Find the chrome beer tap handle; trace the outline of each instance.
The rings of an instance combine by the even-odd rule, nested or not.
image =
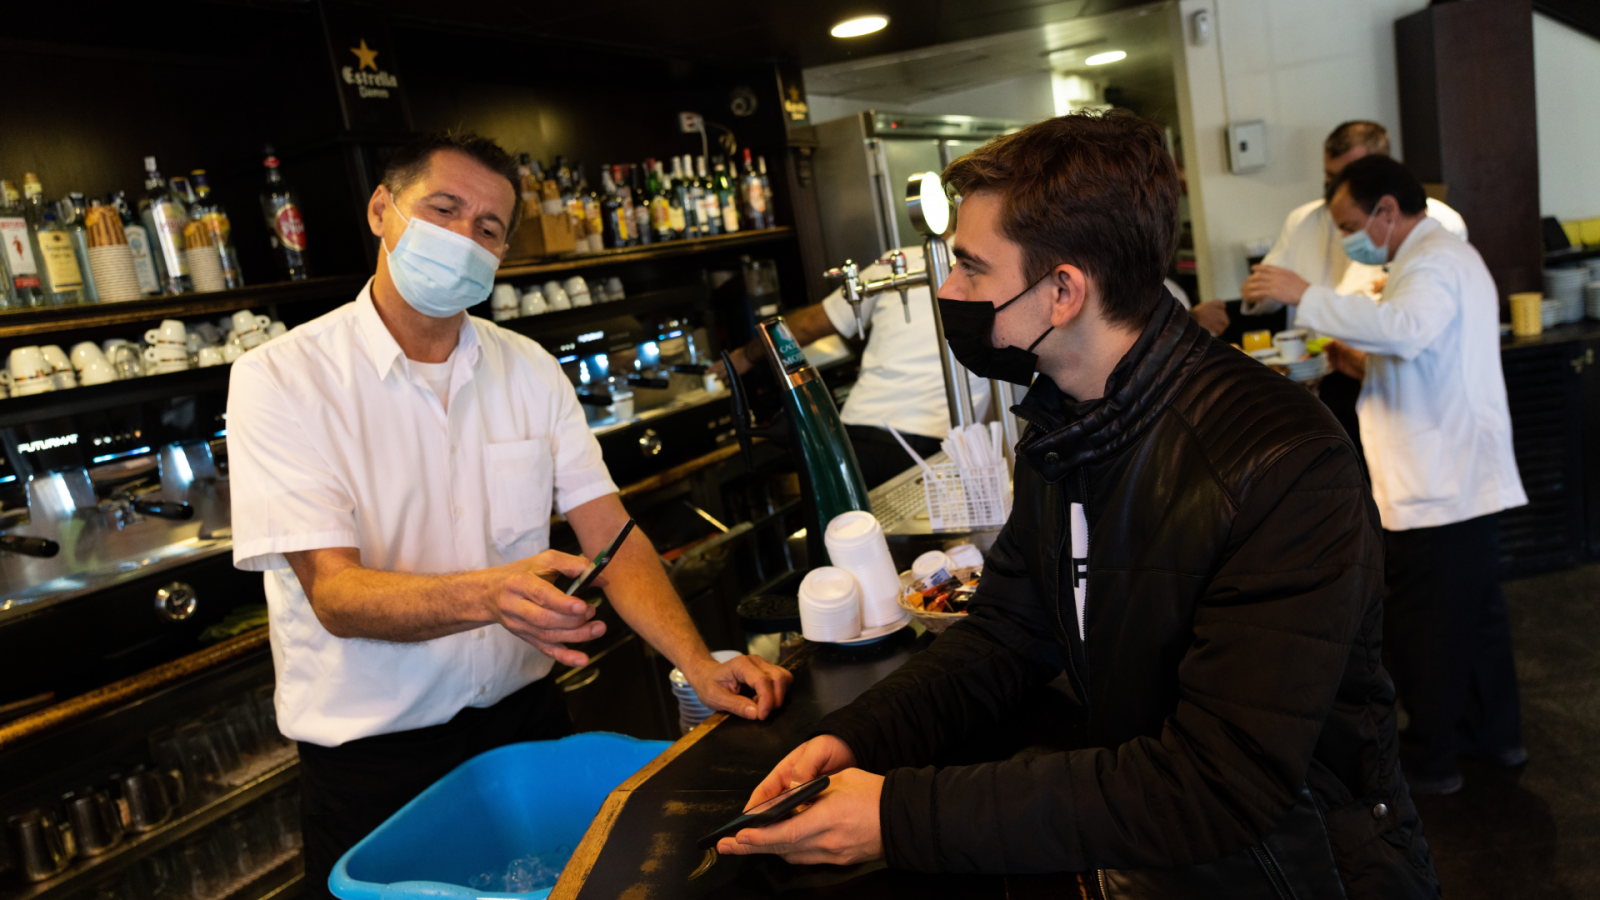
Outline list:
[[[845,300],[851,305],[858,328],[858,337],[864,339],[866,330],[861,305],[864,298],[864,293],[859,267],[851,260],[847,259],[843,266],[827,270],[824,274],[828,279],[841,281]]]
[[[876,262],[890,267],[892,275],[890,280],[893,282],[901,300],[906,323],[910,324],[911,320],[908,291],[904,284],[904,280],[908,273],[908,264],[906,255],[902,251],[896,250]]]

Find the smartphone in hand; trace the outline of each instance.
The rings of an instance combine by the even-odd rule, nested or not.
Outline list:
[[[699,839],[697,845],[702,848],[714,847],[721,838],[733,836],[743,829],[761,827],[782,820],[793,814],[798,807],[813,799],[830,785],[829,776],[823,776],[797,786],[750,809]]]
[[[574,595],[588,588],[603,571],[621,548],[627,537],[635,526],[635,520],[630,518],[625,524],[611,543],[598,555],[593,559],[588,567],[562,587],[563,594]]]

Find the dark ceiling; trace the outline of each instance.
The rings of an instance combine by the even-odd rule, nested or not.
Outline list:
[[[384,9],[412,25],[429,24],[447,30],[476,29],[622,47],[652,55],[708,61],[777,61],[807,67],[914,49],[1012,31],[1140,5],[1150,0],[762,0],[737,4],[721,0],[584,0],[572,3],[532,3],[509,0],[369,0],[364,4]],[[851,39],[832,38],[828,31],[837,21],[872,13],[887,15],[890,25],[877,34]]]

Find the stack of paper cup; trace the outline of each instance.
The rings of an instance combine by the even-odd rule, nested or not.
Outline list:
[[[858,638],[862,630],[861,597],[858,583],[853,575],[841,568],[829,566],[814,569],[805,576],[798,589],[798,603],[803,635],[809,642],[834,643]]]
[[[712,710],[704,705],[679,668],[673,668],[669,673],[669,683],[679,702],[680,712],[680,733],[687,733],[712,714]],[[719,663],[725,663],[741,655],[740,651],[730,650],[720,650],[710,654]]]
[[[131,248],[126,244],[88,247],[89,263],[100,301],[109,302],[135,300],[142,296]]]
[[[226,288],[219,254],[214,246],[198,246],[186,249],[186,255],[196,292],[222,291]]]
[[[825,545],[832,563],[853,575],[860,586],[863,628],[870,629],[886,626],[909,615],[898,603],[901,585],[882,527],[870,512],[852,511],[838,515],[828,524],[825,531]]]

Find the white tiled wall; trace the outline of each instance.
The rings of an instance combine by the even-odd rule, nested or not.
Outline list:
[[[1427,6],[1427,0],[1183,0],[1174,11],[1173,29],[1183,36],[1183,63],[1178,66],[1184,130],[1191,137],[1186,172],[1196,216],[1196,246],[1204,249],[1199,264],[1202,297],[1234,299],[1247,272],[1244,245],[1254,239],[1276,237],[1289,210],[1322,194],[1321,144],[1329,131],[1343,120],[1375,119],[1389,128],[1394,151],[1402,158],[1394,52],[1393,21]],[[1239,177],[1227,172],[1225,124],[1255,119],[1267,122],[1269,163],[1265,170]],[[1210,9],[1214,25],[1209,43],[1198,47],[1188,39],[1189,16],[1200,9]]]
[[[1541,214],[1566,220],[1600,216],[1600,105],[1594,93],[1600,85],[1600,41],[1541,15],[1534,14],[1534,38],[1540,178]]]

